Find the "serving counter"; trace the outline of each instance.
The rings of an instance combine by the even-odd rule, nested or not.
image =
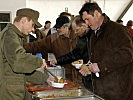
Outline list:
[[[104,100],[98,96],[93,94],[92,92],[82,89],[63,89],[61,90],[55,90],[45,91],[37,92],[33,95],[32,96],[33,100],[76,100],[74,99],[79,100]]]
[[[79,100],[105,100],[100,97],[96,95],[90,91],[89,91],[86,89],[68,80],[65,81],[69,84],[66,84],[63,89],[62,87],[61,89],[48,86],[47,84],[39,85],[33,85],[33,84],[31,85],[27,84],[27,87],[32,96],[32,100],[76,100],[74,99]]]

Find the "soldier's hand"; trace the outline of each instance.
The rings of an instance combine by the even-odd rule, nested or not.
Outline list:
[[[43,63],[41,67],[46,68],[47,68],[47,64],[45,60],[46,59],[42,59],[42,63]]]
[[[51,82],[56,80],[55,79],[55,78],[51,76],[50,75],[46,81],[47,82],[49,86],[51,86]]]

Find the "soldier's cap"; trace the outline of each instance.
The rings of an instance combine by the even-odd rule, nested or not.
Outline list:
[[[39,12],[35,10],[28,8],[24,8],[17,10],[16,15],[17,16],[23,16],[30,17],[34,22],[38,29],[39,28],[43,26],[38,22],[39,15]]]

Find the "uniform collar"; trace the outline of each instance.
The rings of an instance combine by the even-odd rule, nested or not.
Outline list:
[[[23,38],[27,37],[21,32],[20,31],[20,30],[14,25],[10,23],[6,26],[9,28],[13,29],[16,33],[17,34],[21,37]]]

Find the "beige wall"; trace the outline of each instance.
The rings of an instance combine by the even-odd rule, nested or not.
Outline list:
[[[52,23],[52,27],[55,23],[56,19],[60,13],[65,11],[65,7],[68,7],[68,12],[74,15],[77,15],[81,6],[82,6],[83,3],[84,5],[85,0],[27,0],[26,6],[29,7],[33,8],[39,11],[40,12],[40,16],[39,21],[43,26],[46,20],[50,20]]]
[[[86,1],[90,1],[88,0],[27,0],[26,6],[29,7],[34,8],[40,11],[41,15],[40,13],[40,16],[39,20],[43,26],[46,20],[50,20],[54,26],[55,22],[56,19],[60,13],[61,12],[65,11],[65,7],[68,7],[68,12],[69,12],[74,15],[77,15],[80,9],[85,2]],[[102,9],[103,12],[107,14],[110,18],[111,20],[116,21],[117,19],[125,8],[130,1],[131,0],[93,0],[91,1],[96,1]],[[130,9],[123,18],[124,24],[130,19],[132,19],[133,21],[133,12],[130,11],[133,11],[133,7],[130,8]]]
[[[1,0],[0,3],[0,11],[11,11],[11,14],[12,22],[15,16],[16,10],[23,7],[26,7],[26,0]]]
[[[99,4],[103,11],[104,12],[109,16],[111,20],[116,21],[117,19],[126,7],[131,0],[94,0],[97,1],[98,5]],[[131,19],[133,20],[133,4],[128,11],[124,16],[122,19],[124,23],[125,26],[127,22],[127,21]]]
[[[128,10],[126,14],[122,19],[124,22],[123,24],[126,25],[128,21],[129,20],[133,20],[133,5],[132,5],[129,10]],[[133,27],[132,26],[132,28],[133,28]]]
[[[0,5],[0,11],[11,11],[12,15],[12,20],[14,19],[16,10],[20,8],[27,7],[32,8],[39,11],[40,12],[40,16],[39,20],[42,25],[44,25],[44,23],[46,20],[50,20],[52,23],[53,26],[55,24],[56,19],[60,13],[61,12],[65,11],[65,7],[68,7],[68,12],[69,12],[74,15],[77,15],[81,7],[84,3],[84,2],[88,0],[1,0]],[[119,16],[123,10],[127,5],[130,1],[131,0],[94,0],[92,1],[96,1],[102,9],[111,19],[115,21]],[[132,19],[133,21],[133,5],[122,19],[124,21],[124,25],[130,19]]]

